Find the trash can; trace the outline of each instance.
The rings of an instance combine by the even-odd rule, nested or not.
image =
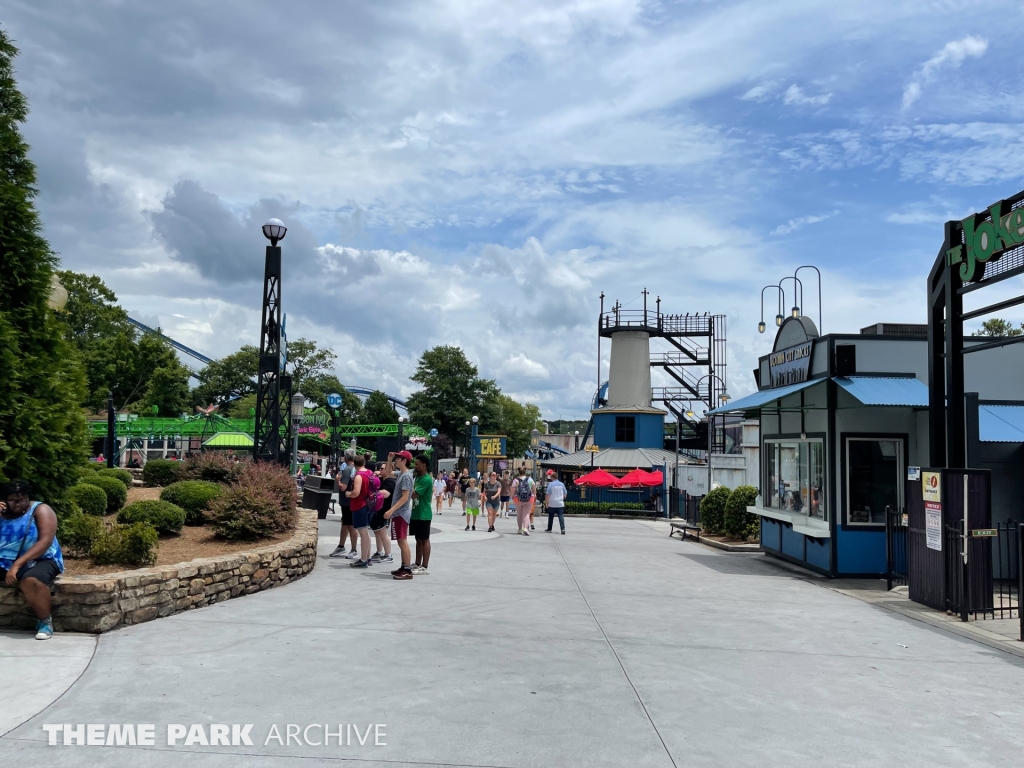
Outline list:
[[[334,481],[332,477],[314,475],[306,477],[302,497],[302,507],[309,509],[315,509],[318,514],[318,519],[325,519],[329,508],[334,489]]]

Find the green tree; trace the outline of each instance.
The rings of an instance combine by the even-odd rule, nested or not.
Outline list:
[[[243,345],[238,351],[208,364],[199,374],[200,384],[192,390],[191,397],[193,405],[204,407],[210,404],[222,404],[234,398],[242,398],[255,392],[258,372],[259,354],[258,347],[251,345]],[[240,417],[248,417],[248,407],[245,414],[234,414]],[[231,410],[233,414],[237,409],[233,401]],[[253,397],[253,408],[256,403]]]
[[[997,337],[1004,338],[1021,336],[1024,332],[1024,323],[1019,327],[1015,327],[1009,322],[1004,319],[994,318],[983,322],[982,327],[976,334],[978,336]]]
[[[67,328],[48,307],[51,283],[59,260],[41,234],[41,226],[35,206],[35,167],[28,157],[28,148],[19,131],[27,116],[27,103],[15,84],[13,65],[17,52],[6,33],[0,30],[0,276],[0,367],[5,381],[0,389],[0,482],[22,476],[32,482],[41,498],[55,502],[77,478],[76,467],[85,457],[85,423],[79,406],[86,394],[85,377],[78,351],[66,340]]]
[[[319,377],[325,374],[334,367],[337,357],[332,350],[318,348],[316,342],[302,338],[293,341],[289,341],[287,347],[287,361],[288,369],[292,377],[293,391],[299,391],[305,384],[307,380]]]
[[[397,424],[399,415],[394,406],[383,391],[374,390],[367,398],[363,407],[363,422],[367,424]]]
[[[146,390],[139,404],[138,410],[143,413],[150,412],[153,406],[157,406],[161,415],[166,416],[175,416],[188,411],[190,394],[188,383],[188,370],[175,360],[173,365],[156,368],[149,378]]]
[[[464,423],[473,415],[480,416],[484,403],[484,396],[494,385],[493,381],[479,379],[477,369],[466,357],[460,347],[443,345],[425,351],[420,357],[416,371],[411,379],[421,385],[422,389],[409,397],[408,402],[410,419],[412,423],[428,431],[434,427],[448,435],[462,436],[465,430]]]
[[[506,454],[510,457],[517,458],[522,456],[530,446],[531,440],[531,434],[534,429],[542,429],[540,409],[536,405],[531,403],[521,404],[510,396],[498,393],[495,403],[497,410],[497,424],[492,428],[496,434],[503,434],[507,436]]]
[[[301,391],[309,401],[313,402],[319,407],[328,408],[327,399],[328,395],[332,393],[340,394],[342,398],[342,406],[338,409],[340,424],[355,424],[361,422],[362,414],[362,404],[358,396],[348,391],[333,374],[320,373],[306,378],[301,387]],[[293,382],[293,391],[300,391],[296,389]]]

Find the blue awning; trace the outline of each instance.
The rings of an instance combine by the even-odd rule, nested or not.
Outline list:
[[[786,396],[826,381],[826,379],[814,379],[808,381],[776,388],[762,390],[708,412],[710,415],[757,409],[767,404]]]
[[[1024,406],[990,405],[979,405],[979,436],[981,441],[990,442],[1024,442]]]
[[[879,377],[853,376],[851,377],[836,377],[835,382],[865,406],[895,406],[928,407],[928,386],[915,378]]]

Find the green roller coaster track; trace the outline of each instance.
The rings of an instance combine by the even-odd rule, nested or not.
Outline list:
[[[150,417],[140,416],[117,421],[116,428],[118,437],[145,438],[157,439],[171,437],[211,436],[219,432],[243,432],[252,436],[255,430],[255,419],[236,419],[215,415],[208,416],[199,415],[183,418]],[[398,424],[371,424],[367,425],[339,425],[335,432],[344,437],[365,437],[394,436],[398,434]],[[107,420],[92,420],[88,422],[90,434],[93,438],[105,438],[107,431]],[[402,434],[412,437],[427,437],[427,432],[413,425],[404,424]],[[310,438],[322,442],[315,434],[301,434],[302,439]],[[324,431],[329,432],[331,428],[327,426]]]

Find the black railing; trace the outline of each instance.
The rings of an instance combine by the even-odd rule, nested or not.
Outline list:
[[[1012,521],[1007,521],[982,530],[964,532],[962,524],[947,525],[945,530],[947,609],[966,621],[973,619],[1008,619],[1019,618],[1021,622],[1021,639],[1024,640],[1024,620],[1021,616],[1020,602],[1022,574],[1021,553],[1024,526]],[[964,556],[965,546],[967,553],[966,562]]]
[[[908,519],[906,512],[886,507],[886,514],[887,590],[892,590],[894,586],[907,585],[909,572],[909,552],[907,544]]]

